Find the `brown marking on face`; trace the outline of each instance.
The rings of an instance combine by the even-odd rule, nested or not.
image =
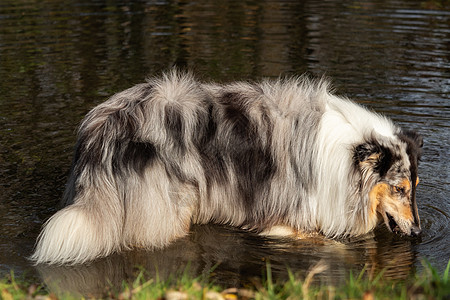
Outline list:
[[[405,178],[405,179],[402,180],[399,186],[404,189],[406,193],[410,193],[409,192],[411,188],[411,184],[409,180]]]
[[[381,191],[378,194],[378,200],[379,206],[383,206],[385,209],[389,207],[396,211],[401,218],[406,219],[412,219],[412,214],[410,205],[409,201],[405,201],[405,198],[409,198],[409,196],[411,189],[411,185],[410,181],[405,177],[398,185],[391,188],[388,184],[384,183],[378,185],[383,185],[382,194]],[[401,189],[403,193],[398,193],[399,189]],[[391,210],[391,214],[393,213]]]
[[[411,182],[406,178],[405,178],[393,189],[398,189],[402,190],[405,194],[409,195],[409,194],[411,190]]]
[[[412,211],[410,205],[401,205],[399,208],[399,213],[402,219],[410,220],[413,221],[413,216]]]
[[[387,197],[390,193],[389,189],[389,185],[385,183],[380,183],[375,185],[369,193],[370,207],[370,214],[371,218],[373,218],[377,216],[377,209],[379,206],[381,200]]]
[[[413,223],[413,214],[410,202],[408,201],[411,188],[411,182],[407,179],[403,179],[397,186],[391,186],[386,183],[379,183],[375,185],[369,193],[370,206],[369,207],[369,214],[371,219],[378,217],[377,213],[383,217],[386,226],[390,227],[390,222],[387,214],[393,217],[398,225],[396,229],[409,234],[409,229],[403,224]]]

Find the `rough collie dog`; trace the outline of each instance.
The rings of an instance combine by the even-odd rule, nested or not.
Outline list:
[[[197,82],[191,75],[174,71],[159,78],[152,79],[115,95],[89,112],[80,126],[71,174],[63,200],[65,207],[49,219],[39,237],[35,252],[31,257],[36,263],[69,264],[83,263],[116,251],[137,247],[152,249],[164,247],[174,240],[187,234],[192,223],[202,224],[211,222],[230,225],[266,234],[295,235],[314,232],[330,238],[339,238],[366,234],[382,220],[391,231],[407,235],[420,234],[420,224],[415,197],[418,161],[423,140],[415,133],[401,129],[388,120],[348,100],[331,94],[325,81],[313,82],[304,78],[283,79],[258,83],[239,82],[223,85]]]

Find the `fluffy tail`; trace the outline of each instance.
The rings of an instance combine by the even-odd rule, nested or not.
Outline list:
[[[43,230],[39,236],[35,252],[30,259],[37,264],[41,263],[58,264],[77,264],[86,262],[96,258],[105,256],[117,250],[121,247],[122,224],[122,219],[119,212],[110,212],[101,211],[94,207],[78,203],[69,206],[59,211],[46,222]]]

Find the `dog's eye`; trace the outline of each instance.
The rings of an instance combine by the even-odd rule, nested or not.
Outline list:
[[[395,192],[401,194],[403,194],[405,192],[405,188],[399,186],[395,186],[393,187]]]

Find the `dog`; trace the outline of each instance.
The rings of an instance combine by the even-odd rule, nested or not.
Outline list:
[[[391,232],[413,236],[420,235],[421,229],[415,194],[419,180],[418,167],[423,141],[417,133],[401,129],[391,121],[345,98],[332,94],[327,80],[313,80],[303,77],[222,84],[198,82],[191,73],[171,71],[157,78],[153,78],[115,95],[89,112],[80,125],[71,172],[62,202],[64,207],[48,220],[38,238],[35,251],[31,258],[36,264],[80,264],[120,251],[136,247],[147,249],[163,248],[176,239],[188,234],[190,225],[212,223],[225,224],[267,235],[296,237],[313,232],[332,239],[362,235],[373,230],[382,221]]]

